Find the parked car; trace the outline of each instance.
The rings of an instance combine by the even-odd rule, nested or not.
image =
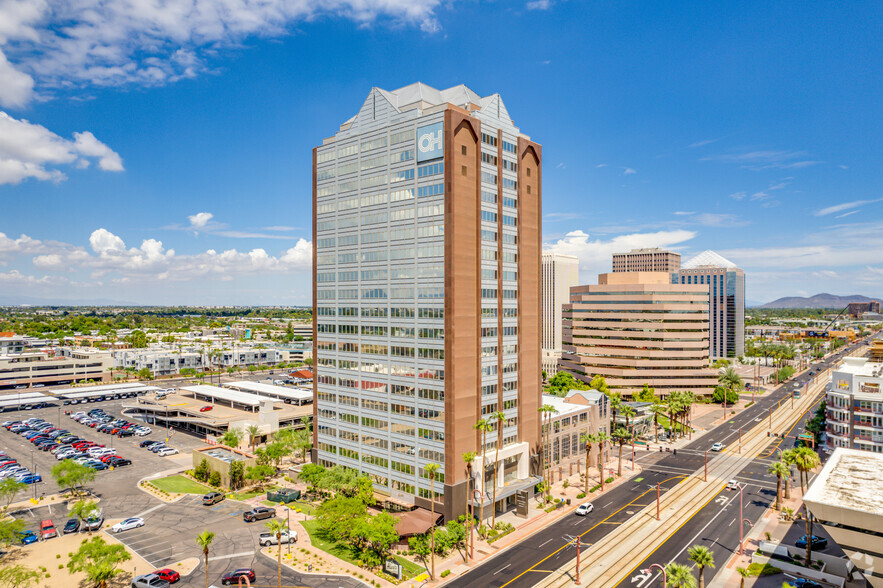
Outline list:
[[[794,588],[823,588],[823,585],[808,579],[802,578],[796,578],[785,583],[788,584],[787,585]]]
[[[812,543],[812,549],[823,549],[827,547],[827,539],[817,536],[813,535],[811,539]],[[796,548],[806,548],[807,544],[807,536],[803,534],[795,543]]]
[[[137,517],[133,517],[124,520],[112,526],[111,529],[114,533],[120,533],[120,532],[144,526],[145,522],[143,518]]]
[[[225,495],[220,492],[211,492],[203,496],[202,501],[204,505],[213,505],[225,499]]]
[[[235,570],[224,574],[221,579],[222,585],[228,585],[237,583],[240,577],[246,577],[251,582],[255,582],[255,573],[253,569],[249,568],[239,568]]]
[[[593,507],[594,508],[592,503],[587,502],[582,504],[576,509],[575,514],[581,516],[585,516],[593,511]]]
[[[169,583],[177,583],[180,579],[180,575],[177,571],[167,568],[163,569],[157,570],[154,573],[155,575]]]
[[[264,532],[266,533],[260,533],[259,538],[259,542],[260,546],[264,547],[277,544],[277,539],[275,533]],[[287,533],[285,532],[281,533],[279,542],[283,544],[290,543],[296,543],[297,539],[297,534],[294,530]]]
[[[26,484],[32,484],[37,483],[42,481],[41,474],[37,473],[30,473],[18,480]]]
[[[68,520],[63,529],[63,534],[75,533],[79,530],[80,522],[78,518],[72,518]]]
[[[120,467],[132,464],[132,461],[128,459],[120,457],[113,457],[108,461],[108,465],[115,467]]]
[[[133,588],[168,588],[171,584],[167,581],[155,574],[148,574],[135,577],[132,581],[131,586]]]
[[[163,457],[173,455],[179,453],[177,449],[170,447],[165,447],[156,452],[158,456]]]
[[[209,411],[213,409],[213,406],[209,405],[207,405],[202,407],[198,410],[201,412],[205,412]]]
[[[82,526],[81,530],[90,531],[94,531],[99,530],[104,522],[103,514],[98,514],[98,515],[90,517],[84,520]]]
[[[275,509],[264,507],[256,507],[249,511],[246,511],[243,515],[243,520],[246,522],[251,522],[263,519],[272,518],[276,516]]]
[[[17,533],[19,540],[20,544],[25,545],[36,543],[38,539],[37,535],[33,531],[25,530]]]
[[[144,448],[148,448],[151,446],[161,442],[154,440],[144,440],[146,441],[142,441],[139,445],[139,447]]]
[[[724,444],[720,442],[716,442],[711,446],[710,450],[716,452],[718,452],[722,450],[725,446]]]
[[[58,536],[58,534],[52,521],[53,520],[42,520],[40,527],[40,535],[43,540],[56,537]]]

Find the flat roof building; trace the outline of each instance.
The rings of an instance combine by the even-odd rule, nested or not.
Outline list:
[[[819,474],[812,481],[803,499],[817,523],[820,523],[872,586],[876,588],[883,588],[883,495],[883,455],[852,449],[838,448],[832,454]]]
[[[547,372],[548,377],[552,377],[557,369],[558,360],[561,356],[562,342],[562,308],[569,300],[571,287],[578,285],[579,281],[579,262],[578,257],[545,252],[542,255],[542,362],[543,370]]]
[[[831,378],[826,395],[826,443],[831,447],[854,448],[883,454],[883,363],[870,362],[867,358],[847,357],[833,369]]]
[[[706,286],[672,284],[670,274],[662,272],[601,273],[598,285],[577,286],[571,289],[571,302],[564,307],[564,342],[560,367],[588,384],[596,374],[604,377],[610,390],[629,396],[642,390],[645,384],[662,396],[674,391],[688,390],[697,395],[710,395],[717,384],[717,372],[709,367],[708,342],[708,299]]]
[[[113,359],[110,352],[88,349],[79,349],[62,348],[55,350],[29,351],[11,354],[0,354],[0,388],[27,385],[41,384],[46,385],[61,384],[84,380],[106,381],[110,379],[109,369],[113,366]]]
[[[482,97],[462,84],[442,91],[418,82],[391,92],[373,87],[357,113],[313,151],[314,249],[315,459],[322,464],[346,466],[370,476],[377,491],[429,509],[430,482],[426,464],[440,464],[435,484],[437,506],[448,519],[466,513],[468,484],[460,456],[467,451],[482,453],[476,422],[496,411],[505,412],[496,482],[498,507],[514,505],[516,491],[533,488],[539,478],[532,469],[539,442],[541,270],[541,147],[516,127],[498,93]],[[496,473],[492,463],[479,463],[474,468],[477,476]],[[487,435],[490,448],[497,446],[497,433]]]
[[[312,390],[307,390],[257,382],[249,381],[238,381],[221,384],[224,387],[246,392],[250,392],[260,396],[265,396],[282,400],[288,403],[295,403],[299,405],[313,401],[313,394]]]
[[[614,253],[612,261],[612,271],[616,273],[625,272],[663,272],[672,273],[677,272],[681,265],[681,254],[659,248],[639,248],[626,253]]]

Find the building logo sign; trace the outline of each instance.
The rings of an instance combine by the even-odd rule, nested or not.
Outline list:
[[[443,126],[443,122],[439,122],[434,124],[417,128],[417,161],[418,163],[443,157],[444,153]]]

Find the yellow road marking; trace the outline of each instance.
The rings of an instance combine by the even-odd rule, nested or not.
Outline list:
[[[600,525],[606,522],[615,515],[621,511],[633,505],[633,503],[641,498],[649,492],[655,491],[655,487],[646,491],[628,503],[612,513],[603,520],[588,529],[578,536],[581,537],[592,531]],[[558,549],[500,587],[503,588],[514,582],[523,576],[528,572],[535,571],[535,567],[543,563],[556,555],[563,550],[572,544],[568,542]],[[680,475],[671,477],[659,483],[662,484],[675,479],[684,478],[677,483],[681,483],[688,476],[684,475]]]

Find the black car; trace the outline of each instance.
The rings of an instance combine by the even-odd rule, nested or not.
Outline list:
[[[202,502],[205,505],[213,505],[219,502],[224,500],[225,496],[223,493],[217,492],[210,492],[203,497]]]
[[[243,515],[243,520],[246,522],[252,522],[258,520],[272,518],[276,516],[275,509],[264,507],[256,507],[249,511],[246,511]]]
[[[793,588],[823,588],[822,585],[814,581],[802,578],[796,578],[787,582],[787,585]]]
[[[240,568],[231,572],[225,573],[222,577],[221,581],[222,585],[228,585],[237,583],[240,577],[248,578],[249,582],[255,582],[255,573],[253,569],[249,568]]]
[[[124,458],[120,457],[118,458],[111,458],[107,463],[111,466],[116,467],[120,467],[132,464],[131,460]]]
[[[134,431],[130,429],[121,429],[117,434],[119,438],[130,436],[134,436]]]
[[[63,529],[63,534],[76,533],[79,529],[80,523],[79,519],[75,518],[72,518],[68,520]]]
[[[157,441],[151,440],[144,440],[146,441],[142,441],[139,445],[139,447],[144,448],[145,448],[155,443],[157,443]]]
[[[812,538],[812,549],[823,549],[827,547],[827,539],[813,535]],[[806,548],[807,544],[807,537],[808,536],[804,535],[794,543],[797,548]]]

